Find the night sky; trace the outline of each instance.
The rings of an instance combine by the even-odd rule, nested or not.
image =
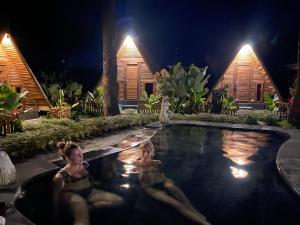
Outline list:
[[[117,0],[117,38],[120,42],[126,33],[134,36],[143,50],[161,69],[180,61],[186,66],[193,63],[201,67],[208,65],[211,76],[210,85],[222,74],[243,43],[250,42],[276,82],[282,86],[282,90],[286,91],[292,77],[287,72],[282,70],[284,65],[296,62],[298,30],[300,26],[300,5],[299,1],[251,1],[213,1],[187,0],[183,1],[151,0]],[[68,70],[71,78],[84,84],[87,89],[91,89],[100,78],[102,67],[101,7],[101,1],[97,0],[75,1],[59,1],[53,0],[47,2],[43,1],[35,2],[31,1],[13,2],[10,7],[0,7],[0,29],[9,31],[32,69],[38,78],[40,71],[57,71]]]

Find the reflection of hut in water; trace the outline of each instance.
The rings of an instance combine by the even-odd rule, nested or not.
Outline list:
[[[234,131],[224,130],[223,133],[223,149],[224,153],[223,156],[231,160],[235,165],[231,166],[230,168],[234,177],[239,178],[245,178],[249,173],[245,170],[240,168],[241,166],[245,166],[250,164],[254,162],[250,158],[257,154],[257,152],[267,144],[266,139],[267,141],[268,134],[265,134],[253,132],[238,132]]]

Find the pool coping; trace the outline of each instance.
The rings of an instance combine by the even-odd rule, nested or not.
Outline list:
[[[179,125],[191,125],[205,127],[223,128],[224,129],[240,130],[264,132],[271,132],[280,133],[284,135],[289,137],[280,147],[277,153],[276,159],[276,163],[279,173],[283,179],[295,194],[300,198],[300,129],[281,128],[279,127],[269,126],[251,125],[241,124],[221,123],[217,122],[195,121],[175,120],[163,125],[158,122],[153,122],[146,125],[146,127],[151,128],[160,128],[168,126]]]

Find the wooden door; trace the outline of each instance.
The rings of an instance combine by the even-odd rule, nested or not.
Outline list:
[[[130,63],[128,66],[127,64],[127,82],[126,95],[127,99],[134,100],[136,100],[138,97],[138,89],[137,76],[138,78],[137,69],[137,65],[135,64],[131,65]]]
[[[250,102],[251,98],[250,79],[252,71],[251,70],[251,65],[249,64],[239,64],[237,65],[236,74],[236,96],[238,101],[243,102]]]
[[[6,80],[7,80],[6,74],[6,70],[5,65],[0,65],[0,82],[2,82]]]

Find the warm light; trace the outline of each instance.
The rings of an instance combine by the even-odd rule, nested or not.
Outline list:
[[[128,188],[131,186],[127,183],[125,184],[120,185],[121,187],[129,189]]]
[[[242,169],[237,168],[232,166],[230,166],[231,172],[235,178],[244,178],[248,176],[248,172]]]
[[[240,51],[239,54],[244,55],[250,54],[252,52],[252,48],[251,45],[247,44],[243,46]]]
[[[127,48],[134,48],[135,46],[135,45],[132,38],[128,35],[124,41],[124,45],[125,44]]]
[[[6,33],[3,38],[2,40],[2,44],[11,44],[11,42],[8,34]]]

